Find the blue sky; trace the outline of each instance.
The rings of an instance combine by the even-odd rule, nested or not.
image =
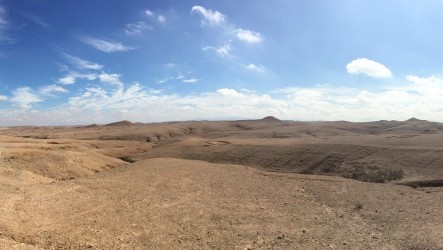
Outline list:
[[[142,122],[168,121],[173,120],[258,118],[269,115],[292,120],[336,120],[365,121],[385,119],[405,120],[413,116],[436,121],[443,121],[443,36],[442,1],[291,1],[287,0],[201,1],[80,0],[74,1],[39,0],[0,0],[0,125],[41,125],[105,123],[125,119]]]

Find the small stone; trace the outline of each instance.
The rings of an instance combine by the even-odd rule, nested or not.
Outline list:
[[[303,228],[302,233],[306,233],[307,231],[308,230],[304,229]]]
[[[282,239],[286,236],[283,234],[281,235],[280,235],[276,238],[278,239]]]

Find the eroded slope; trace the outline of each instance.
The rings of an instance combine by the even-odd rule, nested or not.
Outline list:
[[[212,164],[199,161],[172,159],[151,159],[74,180],[24,187],[10,199],[10,205],[1,204],[0,230],[7,236],[19,242],[44,248],[63,249],[81,249],[92,247],[99,249],[125,249],[218,248],[241,249],[248,248],[321,249],[327,248],[354,249],[358,248],[371,249],[394,249],[430,242],[435,246],[443,245],[443,217],[439,212],[443,192],[424,192],[401,186],[364,183],[335,177],[320,177],[290,174],[269,173],[242,166]]]

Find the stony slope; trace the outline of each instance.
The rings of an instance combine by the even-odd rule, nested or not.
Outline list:
[[[373,184],[337,178],[263,172],[242,166],[210,164],[205,162],[174,159],[151,159],[75,180],[23,187],[5,203],[1,204],[0,228],[4,236],[27,245],[55,249],[167,249],[176,248],[209,249],[219,248],[226,249],[264,248],[295,249],[323,249],[328,248],[351,249],[397,249],[428,244],[436,247],[443,244],[443,218],[439,212],[443,192],[425,192],[402,186]]]

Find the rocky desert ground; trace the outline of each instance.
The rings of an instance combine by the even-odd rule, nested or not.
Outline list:
[[[281,121],[273,116],[257,120],[229,121],[192,121],[145,124],[123,121],[105,125],[36,127],[32,126],[0,128],[0,249],[443,249],[443,124],[412,118],[406,121],[384,121],[353,123],[344,121],[326,122]]]

